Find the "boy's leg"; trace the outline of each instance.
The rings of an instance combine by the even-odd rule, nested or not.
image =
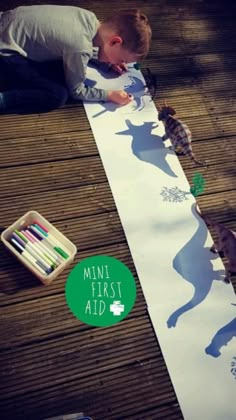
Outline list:
[[[68,97],[68,92],[66,86],[48,79],[44,76],[42,76],[33,62],[17,54],[13,54],[15,55],[0,57],[0,72],[5,73],[7,80],[7,91],[0,93],[0,113],[7,113],[14,112],[22,114],[37,112],[47,112],[64,105]]]

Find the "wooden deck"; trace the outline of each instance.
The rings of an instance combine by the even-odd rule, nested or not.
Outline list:
[[[64,285],[71,267],[49,286],[41,286],[0,244],[0,303],[1,307],[0,346],[0,417],[5,420],[40,420],[57,414],[83,411],[97,420],[154,420],[158,419],[181,420],[182,415],[160,348],[152,329],[142,292],[106,177],[83,106],[78,103],[48,114],[21,116],[16,115],[0,116],[0,133],[1,151],[0,174],[1,201],[0,226],[4,228],[32,208],[41,213],[77,245],[78,251],[75,263],[88,256],[106,254],[118,258],[130,268],[137,280],[138,296],[134,309],[124,321],[110,328],[93,328],[78,321],[70,312],[64,299]],[[153,29],[153,40],[150,54],[142,69],[148,67],[157,75],[158,85],[157,99],[159,103],[166,98],[177,110],[180,117],[188,123],[193,133],[193,148],[198,158],[206,160],[210,167],[197,169],[206,179],[205,192],[197,199],[202,211],[232,229],[236,229],[236,123],[236,45],[236,4],[226,1],[174,0],[120,0],[119,8],[141,7],[149,16]],[[93,10],[100,19],[110,12],[112,2],[105,0],[60,1],[41,1],[41,3],[73,4]],[[1,0],[1,10],[7,9],[23,4],[40,3],[40,1]],[[187,158],[180,158],[189,182],[196,170]],[[233,283],[236,291],[235,277]]]

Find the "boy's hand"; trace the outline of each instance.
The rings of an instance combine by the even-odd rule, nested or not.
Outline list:
[[[129,103],[133,100],[133,96],[128,94],[128,93],[123,90],[119,90],[117,91],[109,91],[108,94],[108,101],[110,101],[120,105],[125,105]]]
[[[122,63],[118,65],[114,64],[110,66],[110,69],[120,74],[125,73],[128,69],[127,70],[127,65],[124,63]]]

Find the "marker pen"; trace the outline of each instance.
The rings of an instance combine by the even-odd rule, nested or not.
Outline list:
[[[133,69],[133,68],[137,70],[140,70],[141,67],[139,63],[135,63],[134,65],[128,65],[127,68],[129,69]]]
[[[60,244],[61,245],[51,234],[45,232],[41,227],[36,224],[32,225],[30,227],[39,237],[41,234],[41,238],[51,245],[55,251],[59,253],[64,259],[66,259],[70,256],[61,248]]]
[[[45,253],[45,251],[40,247],[38,243],[31,238],[30,237],[26,231],[22,231],[20,232],[27,240],[29,245],[34,248],[41,257],[42,258],[53,268],[57,267],[56,266],[56,264],[55,260]]]
[[[36,268],[40,273],[44,275],[48,274],[41,266],[41,264],[30,255],[15,239],[11,238],[10,237],[10,241],[11,243],[14,247],[21,255],[21,257]]]
[[[26,231],[21,231],[21,234],[25,236],[25,238],[29,241],[30,245],[34,247],[37,251],[40,256],[47,261],[47,262],[51,267],[55,268],[56,266],[56,264],[55,259],[52,258],[46,253],[42,247],[40,247],[40,244],[33,240]]]
[[[27,229],[23,231],[22,231],[27,238],[28,238],[30,242],[34,244],[35,247],[37,247],[37,249],[41,251],[50,264],[57,266],[61,263],[62,259],[58,259],[60,258],[53,252],[46,246],[40,241],[42,240],[37,239],[35,235]]]
[[[41,242],[45,243],[45,244],[48,248],[49,246],[61,256],[65,259],[66,258],[68,257],[66,253],[65,255],[62,250],[58,247],[58,248],[54,246],[53,242],[41,232],[40,228],[35,225],[30,225],[29,230],[33,233],[31,234],[35,234],[37,238],[38,238],[42,241]]]
[[[48,231],[43,225],[38,223],[39,222],[34,222],[33,226],[34,226],[52,243],[54,247],[58,248],[64,255],[65,258],[68,258],[69,256],[61,247],[61,243],[55,238],[53,234]],[[68,251],[67,251],[68,253],[70,252]],[[64,246],[63,247],[64,249]]]
[[[52,247],[47,244],[42,242],[42,236],[40,236],[36,233],[30,228],[29,228],[24,231],[24,232],[28,234],[29,238],[41,248],[46,252],[49,257],[50,255],[50,259],[53,259],[53,263],[54,262],[58,265],[62,262],[62,258],[57,255],[53,250]]]
[[[26,239],[22,232],[15,230],[15,231],[12,236],[13,238],[17,240],[18,243],[20,243],[22,247],[26,249],[32,256],[34,258],[39,261],[47,272],[52,272],[55,266],[52,265],[47,262],[43,256],[34,245],[30,243],[28,239]]]
[[[45,236],[53,243],[55,247],[59,247],[61,250],[61,244],[54,236],[51,232],[40,223],[36,222],[34,222],[33,225],[34,226]]]
[[[33,223],[33,225],[37,225],[43,230],[47,233],[49,233],[49,230],[39,222],[37,221],[33,221],[32,225]]]
[[[24,230],[25,231],[21,231],[21,234],[27,239],[31,246],[32,246],[37,249],[37,251],[41,256],[44,260],[46,260],[49,265],[53,268],[55,268],[55,267],[60,264],[56,262],[58,261],[50,255],[50,253],[41,246],[40,242],[36,242],[38,241],[33,237],[33,235],[30,236],[30,235],[31,234]]]

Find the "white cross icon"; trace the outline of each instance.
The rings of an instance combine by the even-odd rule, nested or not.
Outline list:
[[[118,316],[122,313],[120,312],[124,312],[124,305],[119,301],[113,301],[113,304],[110,305],[110,312],[114,312],[113,313],[114,316]]]

